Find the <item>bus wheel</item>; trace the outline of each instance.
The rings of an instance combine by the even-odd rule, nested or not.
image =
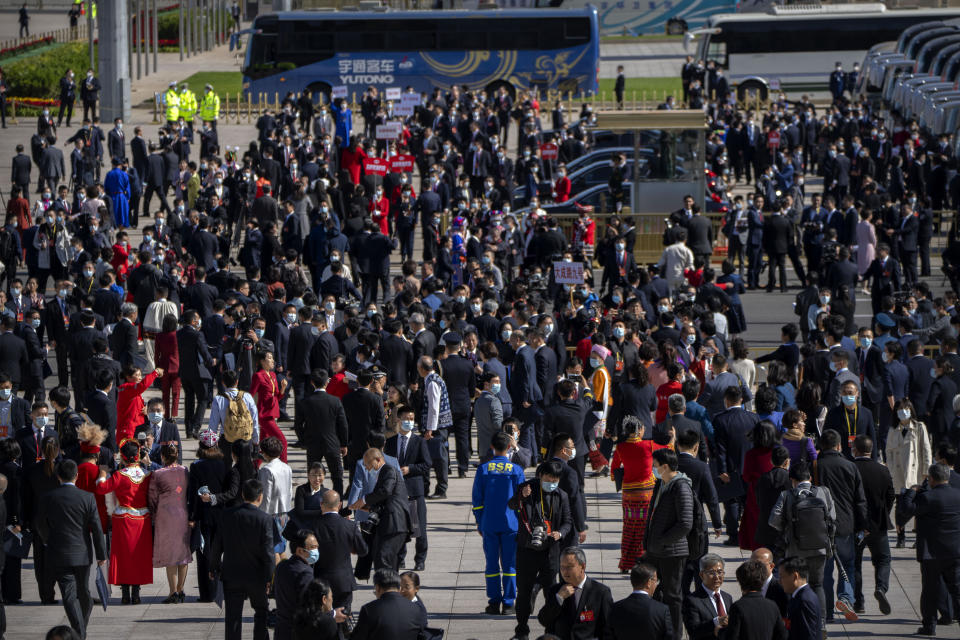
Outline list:
[[[512,84],[504,81],[496,81],[489,84],[485,89],[488,97],[493,98],[497,96],[501,87],[505,87],[511,99],[511,102],[515,101],[516,95],[516,89]]]
[[[308,85],[307,89],[311,91],[313,98],[315,104],[330,104],[332,99],[332,88],[328,83],[320,82],[315,82]]]
[[[768,87],[763,83],[758,80],[748,80],[741,83],[737,86],[737,98],[740,103],[746,103],[758,99],[762,102],[766,102],[768,98]]]

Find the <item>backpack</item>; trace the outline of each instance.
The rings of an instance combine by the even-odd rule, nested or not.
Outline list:
[[[223,434],[226,441],[231,443],[237,440],[250,440],[253,433],[253,423],[252,416],[243,400],[243,392],[238,392],[235,398],[231,398],[226,395],[222,396],[227,400],[228,405],[223,420]]]
[[[790,538],[796,547],[802,551],[816,551],[830,549],[832,545],[833,531],[833,523],[829,516],[826,502],[812,490],[795,490],[789,493],[790,501],[788,510]]]

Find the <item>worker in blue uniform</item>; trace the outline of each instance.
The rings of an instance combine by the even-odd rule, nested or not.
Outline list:
[[[502,614],[513,615],[516,592],[516,547],[518,523],[515,511],[508,507],[508,503],[525,479],[522,466],[510,462],[509,454],[512,444],[511,437],[502,431],[493,435],[491,443],[495,456],[479,466],[474,481],[472,497],[473,510],[479,532],[483,538],[483,547],[486,560],[485,576],[488,605],[485,610],[487,614],[496,615]]]

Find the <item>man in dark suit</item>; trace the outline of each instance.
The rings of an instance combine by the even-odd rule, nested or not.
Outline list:
[[[273,588],[277,606],[277,617],[275,629],[274,640],[291,640],[293,636],[293,619],[299,605],[301,596],[314,577],[316,564],[322,556],[317,538],[311,530],[300,529],[290,541],[290,557],[277,564]],[[323,553],[328,555],[330,551],[329,546],[325,546]]]
[[[678,470],[689,478],[695,500],[694,509],[701,509],[705,505],[709,513],[715,536],[719,539],[722,523],[717,494],[713,478],[708,464],[698,456],[702,446],[700,430],[685,429],[677,431],[676,442],[678,457]],[[700,531],[691,530],[688,536],[688,546],[693,542],[701,543],[690,551],[684,570],[681,586],[683,594],[689,593],[690,584],[699,576],[699,560],[706,552],[708,548],[709,532],[705,518]]]
[[[32,166],[31,160],[29,156],[23,153],[24,149],[23,144],[19,144],[15,147],[17,153],[12,160],[11,177],[11,183],[15,186],[20,188],[23,194],[29,193],[30,177]]]
[[[151,198],[154,193],[158,196],[160,210],[167,213],[171,211],[166,199],[165,171],[164,158],[158,151],[158,147],[154,144],[149,145],[150,154],[145,159],[143,177],[145,185],[145,190],[143,198],[143,213],[146,217],[150,213],[149,208]]]
[[[185,307],[194,309],[200,314],[201,318],[206,318],[213,313],[213,302],[220,296],[217,288],[211,285],[206,282],[207,270],[204,266],[198,265],[195,270],[195,282],[186,288],[186,294]]]
[[[322,515],[316,520],[315,529],[317,540],[323,550],[314,567],[314,577],[326,580],[331,586],[334,609],[342,607],[349,612],[352,605],[352,596],[355,586],[351,560],[351,554],[363,556],[368,552],[368,546],[356,523],[341,516],[339,512],[341,505],[340,493],[332,489],[324,494],[321,506]]]
[[[196,311],[190,309],[183,314],[184,327],[177,331],[177,338],[179,354],[180,377],[185,394],[184,407],[184,423],[188,436],[193,436],[199,432],[210,394],[209,387],[212,380],[210,369],[216,364],[210,355],[205,337],[199,330],[200,318]]]
[[[364,296],[364,304],[377,301],[377,292],[378,282],[384,297],[389,296],[388,280],[390,267],[390,255],[397,246],[397,240],[381,233],[378,225],[371,221],[368,227],[370,234],[363,242],[363,251],[369,263],[369,270],[363,274],[364,280],[363,292]]]
[[[583,640],[600,637],[608,625],[613,604],[610,588],[586,575],[586,555],[579,547],[565,549],[560,556],[560,572],[563,582],[553,585],[544,592],[544,604],[538,614],[538,619],[547,632],[555,635],[563,640]]]
[[[509,384],[510,394],[514,404],[513,412],[521,422],[521,446],[534,452],[534,462],[538,456],[538,450],[535,438],[535,424],[540,415],[540,404],[543,399],[542,391],[537,383],[535,353],[533,348],[526,344],[529,337],[519,330],[515,330],[510,337],[510,344],[515,353]],[[533,329],[528,329],[527,334],[532,333]]]
[[[742,405],[742,395],[739,388],[730,386],[724,393],[725,410],[717,414],[713,419],[718,476],[718,493],[722,496],[725,509],[724,522],[729,538],[723,543],[728,546],[738,546],[739,518],[744,499],[745,491],[740,474],[745,454],[750,447],[747,436],[760,420],[755,413],[745,410]]]
[[[573,439],[566,433],[558,432],[547,445],[544,451],[544,458],[559,463],[561,471],[559,488],[563,490],[568,497],[573,526],[567,536],[560,540],[560,548],[565,549],[572,546],[577,546],[585,541],[587,528],[586,519],[586,502],[584,494],[579,482],[579,477],[571,462],[576,452]]]
[[[723,585],[725,564],[723,559],[715,554],[708,553],[701,558],[699,565],[702,584],[694,593],[685,595],[682,608],[683,623],[690,640],[716,640],[718,633],[727,625],[727,615],[733,604],[732,595],[720,589]]]
[[[44,138],[43,147],[38,161],[39,179],[38,192],[41,192],[45,185],[52,189],[56,187],[66,174],[64,159],[62,151],[58,148],[49,144],[48,140]]]
[[[53,342],[56,354],[57,372],[60,386],[69,386],[70,382],[68,362],[69,340],[68,330],[69,318],[77,311],[77,307],[69,301],[68,294],[73,284],[68,281],[58,281],[58,295],[46,303],[46,314],[43,324],[45,328],[48,342]]]
[[[765,576],[765,568],[757,561],[747,561],[737,568],[736,575],[742,594],[741,598],[730,607],[726,633],[727,637],[747,640],[787,640],[787,631],[780,613],[775,603],[763,596],[762,592]]]
[[[5,315],[0,322],[0,364],[0,370],[8,374],[13,384],[14,393],[21,388],[22,379],[29,366],[29,360],[25,341],[13,333],[17,322],[14,316]]]
[[[890,251],[889,246],[885,244],[879,244],[877,248],[877,256],[862,276],[863,280],[871,280],[871,291],[872,311],[875,316],[882,311],[881,301],[883,297],[892,295],[901,288],[901,276],[899,263],[889,255]]]
[[[786,619],[789,623],[788,640],[822,640],[821,608],[819,598],[812,588],[808,585],[809,569],[806,561],[802,558],[794,556],[786,558],[779,566],[779,579],[784,590],[789,596]]]
[[[588,405],[576,397],[577,385],[573,381],[563,380],[556,384],[557,392],[557,402],[546,409],[543,420],[544,428],[543,443],[552,443],[555,437],[560,434],[565,434],[570,438],[577,455],[567,462],[576,471],[581,487],[584,479],[586,454],[588,450],[584,433],[584,423],[589,409]],[[543,456],[548,453],[544,449]],[[571,503],[571,511],[575,507]]]
[[[190,253],[195,257],[199,265],[204,267],[208,272],[216,269],[216,255],[220,249],[216,237],[208,231],[209,222],[207,217],[204,216],[199,219],[197,231],[190,236],[189,247]]]
[[[319,326],[321,317],[318,313],[315,322],[313,309],[305,307],[297,312],[299,324],[289,329],[289,337],[285,356],[287,377],[290,379],[296,401],[295,410],[295,420],[302,421],[300,414],[300,402],[308,396],[312,368],[324,369],[329,374],[329,360],[312,367],[312,352],[317,341],[322,330]]]
[[[110,370],[101,370],[92,382],[93,386],[78,405],[86,408],[87,414],[92,422],[109,434],[104,445],[116,452],[117,403],[110,395],[114,388],[116,378]]]
[[[704,260],[704,264],[708,266],[712,251],[714,236],[713,226],[709,219],[701,214],[698,207],[686,223],[687,237],[686,244],[696,259],[698,257]]]
[[[854,464],[859,472],[862,480],[867,509],[867,536],[857,542],[855,562],[855,597],[854,608],[857,613],[864,613],[864,603],[862,565],[864,549],[869,548],[875,571],[875,589],[874,594],[882,614],[887,615],[892,611],[885,595],[888,589],[891,564],[891,554],[887,532],[892,526],[889,515],[895,500],[895,493],[889,469],[872,458],[873,441],[865,435],[858,435],[854,441]]]
[[[406,385],[415,380],[416,374],[416,369],[413,345],[403,336],[403,322],[398,319],[388,320],[384,329],[390,334],[382,342],[380,348],[380,361],[384,366],[387,372],[387,383],[391,385],[396,384]]]
[[[42,344],[33,322],[40,323],[40,310],[32,309],[25,314],[26,321],[21,325],[20,334],[25,343],[28,357],[28,365],[23,374],[22,385],[26,402],[31,405],[34,401],[42,401],[44,397],[44,383],[43,366],[47,361],[47,349]]]
[[[394,569],[381,568],[376,570],[373,577],[374,589],[377,599],[364,605],[361,609],[351,637],[352,640],[379,640],[389,638],[393,640],[417,640],[424,628],[420,608],[399,593],[401,585],[400,576]]]
[[[347,421],[343,406],[339,398],[330,394],[325,391],[329,376],[326,370],[316,369],[311,373],[310,394],[299,398],[294,429],[307,451],[307,466],[322,460],[326,461],[332,479],[334,490],[342,494],[343,490],[343,467],[342,456],[346,455],[349,438]]]
[[[787,217],[782,213],[785,206],[768,214],[764,220],[762,236],[764,247],[768,257],[768,280],[766,291],[772,293],[774,286],[776,269],[779,269],[780,285],[780,291],[784,293],[787,289],[786,278],[786,257],[792,232],[792,226]]]
[[[219,574],[223,585],[225,617],[225,637],[229,640],[241,640],[243,601],[248,598],[254,610],[254,640],[270,640],[266,622],[268,610],[267,590],[270,586],[274,571],[273,531],[274,523],[271,517],[259,509],[263,499],[262,485],[259,480],[250,479],[242,484],[243,505],[224,511],[222,518],[222,528],[220,534],[214,536],[211,557],[211,574]]]
[[[76,463],[71,460],[63,460],[57,465],[57,474],[62,486],[47,493],[39,507],[40,511],[37,520],[37,533],[46,547],[46,564],[56,580],[60,590],[65,611],[71,626],[82,638],[86,638],[86,630],[93,604],[88,588],[90,567],[94,556],[101,567],[106,561],[106,548],[96,503],[92,494],[78,489],[75,485],[78,473]]]
[[[138,333],[136,322],[138,311],[136,305],[129,303],[124,303],[121,308],[122,317],[114,326],[113,332],[109,335],[109,345],[114,358],[123,366],[134,364],[138,351],[137,343]]]
[[[915,214],[911,206],[905,203],[901,207],[901,216],[892,230],[896,242],[897,254],[902,265],[905,284],[910,285],[917,281],[917,266],[919,219]]]
[[[351,510],[364,509],[377,512],[379,516],[379,523],[375,530],[371,552],[375,569],[391,568],[396,572],[399,562],[399,550],[413,530],[408,504],[407,490],[400,471],[386,464],[382,451],[375,449],[368,449],[363,458],[363,466],[369,472],[378,471],[377,481],[372,492],[359,499],[354,505],[350,505]]]
[[[470,463],[471,447],[471,402],[477,391],[476,375],[474,365],[467,359],[459,355],[462,343],[461,335],[452,331],[443,336],[447,356],[441,361],[442,376],[447,388],[457,450],[456,454],[457,458],[458,477],[465,478]]]
[[[928,472],[929,490],[923,491],[916,485],[906,490],[901,499],[897,512],[898,521],[905,521],[912,517],[917,518],[917,559],[921,566],[921,607],[922,627],[916,631],[918,635],[935,635],[937,621],[937,607],[941,591],[945,586],[950,598],[954,612],[960,610],[960,532],[960,490],[950,486],[951,469],[947,465],[938,463],[931,466]]]
[[[620,286],[625,286],[628,284],[627,279],[627,275],[636,269],[636,264],[634,255],[626,250],[626,241],[622,238],[618,238],[614,246],[610,247],[609,252],[605,260],[603,282],[608,282],[610,291],[613,287]]]
[[[420,357],[427,356],[432,358],[437,345],[437,338],[435,333],[431,330],[426,328],[424,315],[420,313],[415,313],[411,315],[409,320],[410,328],[414,335],[413,348],[415,361],[419,360]]]
[[[633,593],[626,598],[612,605],[603,637],[609,640],[627,640],[636,638],[639,629],[643,630],[644,637],[654,640],[674,640],[673,629],[669,608],[652,597],[657,587],[656,568],[649,564],[640,562],[631,569],[630,578]]]
[[[396,457],[400,466],[410,503],[410,510],[417,512],[417,532],[415,550],[415,571],[424,571],[428,545],[426,527],[427,523],[426,488],[433,463],[425,440],[413,432],[415,421],[415,410],[409,406],[400,406],[397,411],[400,422],[399,434],[388,439],[384,447],[384,453]],[[405,544],[399,552],[399,559],[402,566],[406,553]]]
[[[786,617],[789,597],[785,592],[782,586],[776,578],[773,573],[775,566],[773,552],[769,549],[765,547],[760,547],[752,552],[750,560],[760,563],[764,570],[764,581],[760,591],[762,596],[776,604],[781,618]]]
[[[380,387],[386,378],[378,367],[371,367],[360,372],[357,376],[357,388],[346,394],[342,402],[347,420],[349,439],[346,462],[352,483],[356,463],[363,455],[367,445],[367,436],[372,431],[382,431],[385,423],[385,417],[382,398],[380,394]],[[379,377],[374,376],[374,368]]]

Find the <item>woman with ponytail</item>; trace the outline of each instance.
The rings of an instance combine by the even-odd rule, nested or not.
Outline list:
[[[152,566],[153,544],[150,513],[147,507],[151,475],[140,466],[140,446],[136,440],[127,440],[120,445],[121,468],[108,478],[106,471],[101,471],[94,491],[100,496],[113,492],[116,497],[116,506],[111,516],[112,532],[111,553],[108,580],[110,584],[122,586],[122,604],[140,604],[140,584],[152,584],[153,570]]]
[[[35,434],[48,434],[38,439],[38,450],[24,447],[21,440],[22,458],[25,462],[28,457],[36,461],[31,465],[25,464],[27,489],[23,506],[25,521],[31,523],[32,531],[37,531],[37,519],[39,507],[43,502],[46,493],[59,487],[60,483],[55,471],[61,453],[57,438],[48,427],[47,407],[45,403],[36,403],[31,414],[34,426],[26,428],[33,430]],[[33,546],[35,571],[41,603],[50,604],[55,603],[55,597],[53,573],[47,566],[47,551],[37,535]]]

